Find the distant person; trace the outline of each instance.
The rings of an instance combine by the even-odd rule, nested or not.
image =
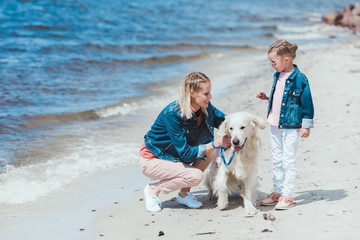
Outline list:
[[[332,25],[336,25],[344,27],[347,27],[352,30],[354,34],[360,31],[360,3],[353,3],[355,4],[345,5],[343,10],[341,11],[335,12],[331,12],[322,17],[323,20],[328,24]]]
[[[144,142],[140,150],[140,167],[145,176],[159,181],[155,183],[147,185],[144,190],[146,209],[150,212],[157,212],[161,210],[161,203],[158,196],[161,191],[166,194],[178,190],[177,201],[178,202],[190,208],[199,208],[203,205],[190,193],[190,188],[199,185],[203,178],[203,172],[207,167],[211,161],[215,152],[215,147],[230,147],[230,141],[228,137],[220,137],[214,141],[214,128],[218,128],[225,118],[225,114],[214,107],[210,102],[212,98],[211,91],[211,83],[209,78],[205,74],[198,72],[192,72],[185,77],[180,86],[179,98],[165,107],[161,112],[144,138]]]
[[[276,71],[274,75],[274,80],[271,91],[270,96],[261,91],[257,93],[256,97],[262,100],[268,100],[267,120],[271,127],[271,144],[273,159],[273,183],[274,191],[265,199],[261,201],[261,205],[276,205],[274,209],[281,210],[290,208],[294,204],[293,193],[296,176],[296,154],[298,147],[299,139],[299,135],[303,138],[307,138],[313,125],[314,109],[308,79],[293,62],[296,56],[297,45],[284,40],[278,40],[268,48],[268,57],[273,67]]]

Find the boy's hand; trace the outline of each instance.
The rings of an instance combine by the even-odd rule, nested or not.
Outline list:
[[[264,93],[264,92],[261,91],[257,93],[256,97],[262,100],[269,100],[269,96]]]
[[[309,137],[310,133],[310,129],[308,128],[302,128],[300,132],[300,136],[303,138],[305,138]]]

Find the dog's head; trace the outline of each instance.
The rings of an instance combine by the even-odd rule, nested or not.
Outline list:
[[[266,128],[266,122],[262,119],[251,114],[246,112],[238,112],[226,116],[224,121],[219,128],[218,135],[223,136],[228,135],[231,139],[231,143],[235,151],[237,152],[241,151],[244,147],[247,141],[253,138],[256,134],[256,128],[258,127],[262,129]]]

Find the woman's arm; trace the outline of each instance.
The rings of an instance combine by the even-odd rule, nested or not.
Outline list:
[[[190,146],[187,141],[184,126],[184,119],[179,116],[176,111],[168,111],[164,113],[164,122],[165,128],[168,133],[169,137],[177,152],[181,160],[187,163],[191,163],[197,160],[200,147],[198,146]]]

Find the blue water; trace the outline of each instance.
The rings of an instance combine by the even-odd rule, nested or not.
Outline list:
[[[75,156],[67,161],[76,159],[96,161],[93,157],[97,152],[82,156],[88,150],[86,146],[93,136],[104,131],[112,124],[126,124],[124,109],[131,103],[130,109],[136,113],[136,103],[145,97],[154,95],[153,85],[179,80],[199,62],[209,59],[217,53],[251,53],[265,48],[280,36],[287,36],[303,46],[320,44],[340,40],[325,33],[310,37],[307,29],[322,25],[321,16],[329,12],[341,10],[344,5],[353,2],[345,0],[233,0],[219,1],[199,0],[195,1],[187,0],[137,0],[133,1],[117,0],[64,0],[60,1],[40,0],[7,0],[0,2],[0,140],[0,172],[25,170],[24,167],[35,166],[45,162],[59,166],[66,161],[55,153],[66,152]],[[78,146],[77,150],[69,148],[69,144]],[[36,178],[36,174],[29,174],[29,178]],[[3,175],[2,182],[10,182]],[[98,144],[90,143],[91,149]],[[85,162],[80,168],[86,168]]]
[[[0,2],[1,40],[0,46],[1,66],[1,82],[2,88],[0,93],[2,106],[0,117],[18,119],[25,115],[54,114],[88,110],[116,103],[123,98],[139,94],[137,85],[177,76],[166,70],[167,65],[195,59],[205,52],[221,49],[230,49],[244,46],[265,45],[273,40],[273,35],[280,31],[276,28],[280,24],[289,26],[298,25],[309,25],[308,18],[310,13],[316,12],[322,14],[341,8],[350,1],[331,0],[327,1],[268,1],[264,0],[246,1],[191,1],[187,0],[167,1],[120,1],[93,0],[79,1],[4,1]],[[1,121],[1,131],[4,132],[9,123]],[[153,68],[160,68],[159,73]]]

